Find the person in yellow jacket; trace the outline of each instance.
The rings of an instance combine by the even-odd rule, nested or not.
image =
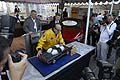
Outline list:
[[[62,29],[60,23],[59,25],[58,23],[54,25],[53,28],[51,28],[44,32],[44,33],[39,40],[37,45],[36,50],[38,51],[37,56],[38,57],[41,53],[42,55],[42,50],[46,50],[51,47],[57,44],[63,44],[64,46],[65,43],[63,38],[61,32]]]

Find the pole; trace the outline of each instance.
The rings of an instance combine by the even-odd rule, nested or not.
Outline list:
[[[86,28],[85,39],[85,44],[87,44],[87,40],[88,32],[89,25],[90,13],[91,4],[91,0],[89,0],[88,11],[87,17],[88,15],[87,20]]]
[[[112,14],[113,7],[114,3],[114,0],[112,0],[111,9],[110,10],[110,14]]]

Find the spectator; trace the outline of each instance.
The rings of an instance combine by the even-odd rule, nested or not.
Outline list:
[[[60,18],[61,20],[61,15],[58,13],[56,13],[54,17],[53,18],[53,19],[48,26],[49,26],[49,29],[53,27],[56,23],[60,23],[61,25],[61,21]]]
[[[18,21],[20,22],[19,16],[20,10],[16,4],[15,6],[14,13]]]
[[[25,20],[24,25],[23,27],[25,32],[27,33],[38,32],[42,30],[42,26],[41,25],[40,20],[41,19],[37,18],[37,12],[34,10],[32,10],[31,13],[31,15]]]
[[[120,35],[118,36],[117,45],[116,58],[117,62],[116,60],[116,68],[115,77],[114,75],[113,80],[119,80],[120,78]],[[116,20],[117,24],[117,28],[115,29],[119,30],[120,33],[120,16],[119,14],[117,21]]]
[[[97,45],[97,59],[104,60],[106,61],[107,59],[107,55],[109,46],[106,44],[107,41],[111,39],[112,36],[114,31],[116,28],[116,23],[114,23],[113,18],[111,15],[109,15],[106,17],[106,21],[105,21],[104,25],[101,26],[100,32],[101,32],[99,41]]]
[[[67,18],[68,16],[67,8],[65,8],[65,10],[63,12],[63,18]]]

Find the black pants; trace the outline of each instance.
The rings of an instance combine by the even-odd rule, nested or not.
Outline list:
[[[92,44],[90,45],[95,46],[96,46],[97,41],[98,43],[99,37],[100,35],[97,33],[93,31],[92,33],[88,33],[88,45]]]
[[[116,60],[116,70],[115,75],[112,80],[120,80],[120,47],[117,47],[116,58],[117,62]]]
[[[19,21],[22,27],[22,24],[19,18],[19,14],[17,14],[16,17],[17,21]]]

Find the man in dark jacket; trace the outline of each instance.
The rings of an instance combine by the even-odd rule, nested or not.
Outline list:
[[[117,24],[116,29],[115,28],[112,38],[106,43],[109,45],[109,49],[107,57],[109,58],[111,54],[112,48],[114,47],[115,48],[120,46],[120,39],[117,38],[120,36],[120,16],[118,16],[116,20],[114,22]],[[118,54],[117,52],[116,56]],[[115,57],[117,58],[117,56]],[[116,44],[116,42],[117,42],[117,43]],[[116,59],[116,60],[117,60],[118,59]]]
[[[117,44],[116,42],[117,46],[116,57],[116,67],[115,65],[116,69],[115,76],[114,75],[113,80],[119,80],[120,79],[120,16],[117,17],[119,18],[115,21],[117,25],[116,30],[118,30],[119,31],[119,35],[117,37]]]
[[[120,57],[120,16],[119,15],[116,23],[117,25],[116,30],[118,30],[119,32],[117,38],[118,39],[117,42],[117,47],[116,58]]]
[[[53,19],[48,26],[48,29],[52,28],[56,23],[57,23],[61,24],[61,20],[59,19],[61,19],[61,15],[58,13],[56,13],[54,17],[53,18]]]
[[[41,31],[42,27],[40,21],[41,20],[37,18],[37,12],[34,10],[32,10],[31,13],[31,15],[25,20],[24,25],[23,27],[25,32],[28,33],[36,32]]]

